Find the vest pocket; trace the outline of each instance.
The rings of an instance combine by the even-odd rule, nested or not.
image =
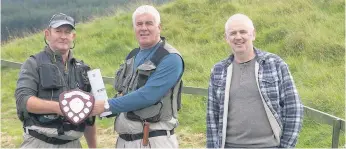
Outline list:
[[[58,89],[64,86],[63,83],[63,78],[62,74],[57,66],[52,64],[42,64],[38,69],[39,73],[40,85],[41,85],[43,89]]]
[[[123,91],[122,86],[123,82],[125,78],[125,74],[126,64],[121,64],[119,68],[116,72],[115,75],[115,79],[114,86],[115,90],[120,91],[118,92],[122,92]]]
[[[158,102],[158,103],[149,107],[134,111],[128,112],[126,115],[127,118],[131,120],[138,121],[144,121],[144,120],[148,122],[152,122],[152,123],[160,121],[161,111],[161,110],[163,106],[162,102]]]
[[[121,64],[119,68],[115,74],[115,77],[114,88],[118,93],[122,93],[124,94],[128,93],[130,87],[130,83],[132,79],[133,67],[134,59],[132,58],[127,60],[126,59],[125,63]]]
[[[152,71],[138,70],[138,77],[137,81],[138,80],[137,82],[136,89],[138,89],[146,84],[147,81]]]
[[[77,88],[77,87],[82,90],[88,92],[92,91],[91,90],[90,82],[88,77],[87,73],[90,69],[90,67],[86,65],[84,65],[84,63],[79,62],[75,64],[75,70],[73,76],[69,76],[72,77],[74,77],[73,81],[69,82],[70,88]]]

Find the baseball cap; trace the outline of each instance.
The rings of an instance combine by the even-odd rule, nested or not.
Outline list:
[[[50,20],[49,23],[49,27],[56,28],[62,25],[68,24],[68,25],[72,26],[73,29],[75,29],[75,22],[73,18],[63,13],[57,13],[59,14],[54,14]]]

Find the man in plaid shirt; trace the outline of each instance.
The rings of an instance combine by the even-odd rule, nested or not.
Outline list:
[[[207,123],[207,148],[236,148],[240,147],[263,148],[281,147],[284,148],[295,147],[299,133],[302,127],[303,111],[303,107],[293,80],[286,63],[277,55],[259,50],[252,45],[255,38],[255,30],[251,19],[242,14],[235,14],[229,18],[225,25],[225,39],[230,46],[233,54],[226,59],[214,65],[211,74],[208,92]]]

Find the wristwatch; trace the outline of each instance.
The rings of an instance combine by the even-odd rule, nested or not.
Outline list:
[[[108,101],[109,100],[105,100],[104,107],[104,112],[110,112],[110,107]]]
[[[100,117],[105,117],[112,114],[111,109],[110,111],[110,106],[107,99],[106,101],[105,99],[104,106],[104,112],[100,114]]]

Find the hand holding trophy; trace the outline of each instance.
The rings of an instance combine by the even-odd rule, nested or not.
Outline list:
[[[60,94],[59,98],[59,102],[60,108],[63,114],[66,118],[67,120],[73,124],[77,125],[84,121],[87,117],[88,118],[92,111],[94,106],[95,100],[93,95],[87,92],[85,92],[79,89],[73,89],[75,90],[66,91]]]

